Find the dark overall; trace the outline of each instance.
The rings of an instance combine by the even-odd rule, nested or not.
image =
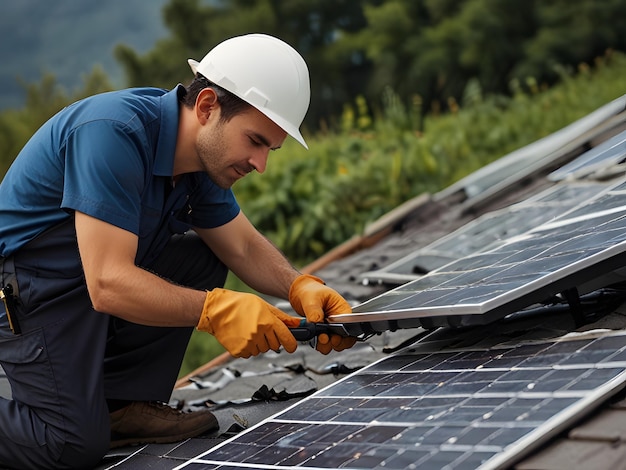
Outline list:
[[[108,449],[110,438],[109,412],[106,399],[168,402],[176,380],[192,329],[141,326],[92,310],[82,270],[76,270],[78,253],[72,219],[49,230],[8,258],[0,258],[2,283],[13,282],[17,291],[16,308],[21,334],[14,335],[6,324],[0,328],[0,362],[10,382],[13,399],[0,398],[0,467],[27,468],[89,468],[97,464]],[[155,261],[145,268],[179,284],[200,289],[210,289],[223,286],[228,271],[193,231],[183,235],[175,235]]]

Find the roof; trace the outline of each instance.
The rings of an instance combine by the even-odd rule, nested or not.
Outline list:
[[[286,410],[298,410],[298,405],[332,387],[416,345],[428,344],[442,348],[452,340],[460,347],[514,347],[532,342],[569,338],[595,338],[626,330],[626,307],[621,296],[609,293],[605,303],[595,304],[595,309],[581,321],[568,309],[549,309],[478,325],[461,328],[441,326],[431,329],[422,326],[389,330],[387,323],[378,334],[345,351],[323,356],[304,343],[292,354],[271,352],[246,360],[223,355],[179,382],[170,402],[184,409],[211,408],[218,418],[220,429],[213,434],[170,445],[153,445],[118,449],[108,454],[99,469],[149,468],[170,469],[190,461],[217,445],[226,442],[223,448]],[[626,129],[626,94],[558,132],[505,156],[438,193],[421,195],[397,208],[368,227],[364,231],[304,269],[322,278],[356,306],[417,277],[443,262],[434,246],[451,235],[462,233],[472,222],[517,208],[544,191],[572,184],[608,186],[624,177],[624,147],[602,162],[578,166],[564,176],[557,171],[592,149],[603,148]],[[538,439],[526,440],[516,459],[504,462],[500,468],[532,469],[581,468],[618,468],[626,455],[624,441],[626,434],[626,392],[616,385],[611,392],[595,398],[594,403]],[[463,249],[472,250],[472,237],[467,235],[455,250],[448,250],[442,255],[463,257]],[[611,270],[605,283],[623,281],[619,269]],[[508,230],[533,221],[526,218],[513,224]],[[207,463],[196,468],[218,468]],[[283,303],[271,298],[278,306],[289,308]],[[270,468],[277,468],[259,459]]]
[[[607,158],[601,163],[586,163],[563,176],[557,172],[591,149],[602,149],[626,129],[626,96],[610,103],[571,125],[528,146],[511,153],[436,194],[420,196],[402,205],[367,228],[363,234],[355,237],[304,269],[321,277],[354,304],[366,301],[428,270],[423,264],[440,262],[432,256],[432,247],[452,234],[461,232],[473,222],[518,207],[550,188],[557,189],[573,182],[587,185],[595,191],[623,178],[624,169],[621,163],[626,155],[626,148],[618,146],[618,158]],[[179,446],[133,449],[136,453],[121,465],[130,468],[143,454],[160,453],[159,464],[176,466],[225,439],[236,441],[242,430],[254,428],[287,409],[297,409],[302,400],[356,374],[361,367],[368,367],[423,338],[430,330],[419,327],[383,332],[347,351],[323,357],[304,344],[295,354],[269,353],[249,360],[229,359],[207,365],[190,378],[182,380],[173,395],[173,402],[185,407],[210,406],[220,420],[221,430],[206,439],[192,439]],[[623,457],[624,402],[626,393],[617,387],[574,420],[543,438],[527,444],[520,460],[504,464],[518,469],[581,468],[615,468]],[[530,341],[559,338],[572,334],[601,336],[611,331],[623,331],[626,327],[626,309],[618,295],[615,303],[580,322],[569,309],[542,312],[540,317],[533,315],[461,329],[443,327],[436,330],[465,345],[518,345]],[[571,199],[571,194],[555,192],[557,202]],[[410,269],[402,271],[402,262],[408,255]],[[278,468],[259,457],[270,468]],[[398,272],[388,269],[395,264]],[[467,238],[464,246],[472,248]]]

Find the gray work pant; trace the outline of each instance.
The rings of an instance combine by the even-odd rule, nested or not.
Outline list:
[[[170,398],[190,336],[193,328],[173,328],[141,326],[92,310],[82,271],[71,267],[79,254],[75,243],[70,243],[75,232],[66,225],[40,236],[11,258],[0,260],[0,272],[4,281],[15,273],[19,291],[18,314],[22,335],[13,335],[7,326],[0,329],[0,362],[10,382],[13,399],[0,398],[0,467],[20,468],[93,468],[109,449],[110,429],[107,399],[167,402]],[[194,232],[173,237],[164,251],[146,268],[179,284],[200,289],[210,289],[223,286],[228,271]]]

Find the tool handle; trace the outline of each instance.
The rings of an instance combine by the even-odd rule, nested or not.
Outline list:
[[[346,329],[343,324],[334,323],[336,324],[322,323],[310,323],[303,319],[300,323],[298,327],[290,328],[291,332],[298,341],[309,341],[317,338],[320,334],[337,335],[346,337],[348,336],[352,336]]]
[[[0,289],[0,299],[4,304],[5,313],[9,324],[9,326],[12,332],[17,335],[21,334],[21,329],[20,325],[18,321],[17,314],[15,307],[15,301],[13,293],[13,288],[11,284],[8,284]]]
[[[304,341],[309,341],[314,338],[319,334],[317,326],[315,323],[301,322],[300,326],[292,328],[290,328],[290,331],[297,341],[306,342]]]

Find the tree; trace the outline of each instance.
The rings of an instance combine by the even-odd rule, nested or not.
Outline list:
[[[622,0],[604,0],[600,2],[589,0],[544,0],[536,2],[535,13],[538,26],[535,36],[528,37],[524,45],[524,56],[515,65],[513,76],[522,80],[528,77],[551,84],[560,79],[559,67],[574,67],[582,63],[591,63],[610,49],[626,51],[626,13],[626,3]]]
[[[486,94],[508,94],[512,81],[524,83],[528,77],[551,86],[560,78],[560,69],[577,66],[581,62],[590,63],[610,48],[626,51],[626,3],[621,0],[610,0],[599,2],[592,0],[424,0],[419,2],[410,0],[389,0],[384,2],[364,6],[368,26],[355,35],[358,46],[364,49],[373,67],[368,89],[368,100],[376,100],[386,86],[391,86],[406,101],[416,94],[421,95],[425,112],[445,106],[449,99],[461,101],[469,82]]]

